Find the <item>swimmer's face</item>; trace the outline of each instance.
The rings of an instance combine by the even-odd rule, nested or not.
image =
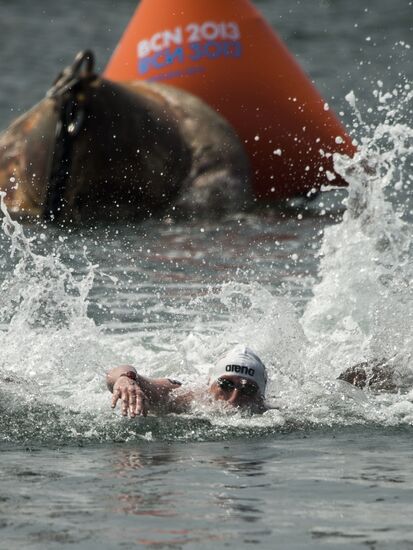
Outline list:
[[[219,378],[211,384],[209,390],[215,400],[224,401],[230,405],[235,407],[244,408],[263,404],[263,399],[256,383],[250,380],[234,375],[227,375]]]

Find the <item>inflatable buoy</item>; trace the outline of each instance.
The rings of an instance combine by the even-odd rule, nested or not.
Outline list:
[[[205,1],[183,0],[142,0],[114,53],[104,73],[105,77],[114,81],[139,80],[166,82],[195,94],[211,105],[233,125],[249,153],[254,173],[254,190],[257,197],[276,200],[302,194],[334,178],[331,154],[337,152],[352,155],[355,149],[341,124],[283,44],[249,0],[211,0]],[[337,175],[334,184],[344,184]]]
[[[181,215],[188,217],[200,214],[211,215],[240,210],[251,203],[250,166],[244,148],[230,125],[200,99],[184,91],[160,84],[139,82],[118,84],[102,78],[93,72],[93,53],[84,51],[59,76],[44,100],[14,122],[0,136],[0,189],[7,192],[5,201],[11,212],[21,217],[38,218],[48,221],[119,220],[140,219],[154,216]]]

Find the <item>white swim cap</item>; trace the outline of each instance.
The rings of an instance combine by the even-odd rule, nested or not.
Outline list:
[[[216,364],[210,369],[210,385],[221,377],[231,375],[236,375],[246,379],[254,381],[257,385],[262,395],[264,396],[266,387],[267,379],[266,368],[258,356],[249,348],[242,345],[238,345],[217,360]]]

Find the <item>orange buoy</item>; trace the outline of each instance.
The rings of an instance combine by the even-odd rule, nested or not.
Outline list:
[[[249,0],[210,0],[206,1],[180,0],[142,0],[114,53],[104,73],[105,77],[117,81],[143,80],[164,82],[182,88],[199,96],[212,106],[235,127],[250,156],[254,173],[254,189],[256,197],[277,200],[302,194],[325,183],[331,183],[333,176],[332,153],[336,152],[353,155],[355,148],[342,125],[281,41]],[[343,184],[338,175],[333,184]]]

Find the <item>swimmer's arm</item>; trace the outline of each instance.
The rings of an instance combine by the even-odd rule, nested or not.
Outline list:
[[[172,395],[173,390],[179,389],[181,385],[179,382],[165,378],[154,379],[145,377],[137,373],[136,369],[132,366],[127,365],[123,365],[112,369],[107,373],[106,379],[108,389],[113,393],[112,404],[113,409],[119,400],[121,404],[121,411],[123,416],[127,416],[134,417],[138,415],[146,416],[150,412],[181,412],[184,407],[183,399],[179,396],[176,397]],[[136,380],[132,379],[136,376]]]

